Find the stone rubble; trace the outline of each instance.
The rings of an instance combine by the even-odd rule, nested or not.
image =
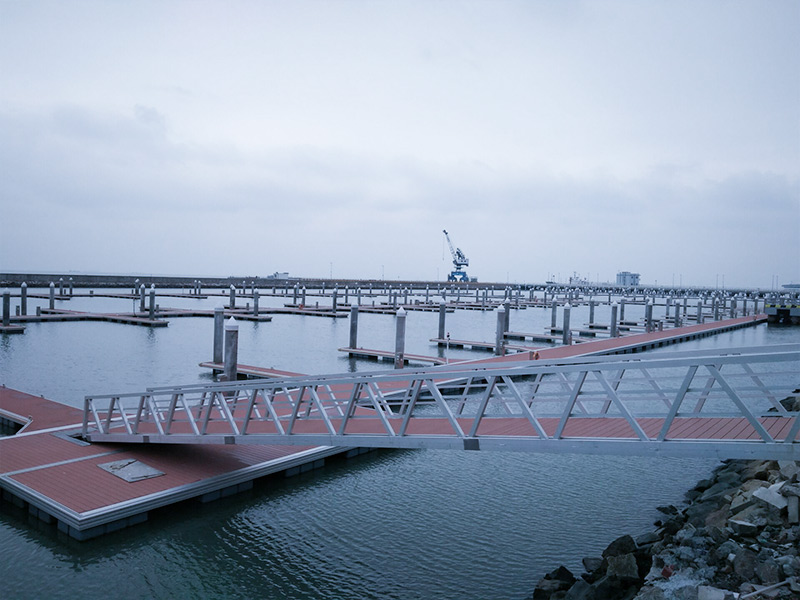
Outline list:
[[[537,585],[532,596],[532,600],[675,600],[800,599],[800,525],[798,521],[798,503],[800,499],[800,464],[793,461],[761,461],[729,460],[721,464],[710,479],[702,480],[686,494],[688,504],[682,508],[673,506],[657,507],[663,516],[655,522],[656,530],[635,538],[625,535],[612,542],[599,557],[587,557],[582,561],[586,572],[577,577],[563,566],[544,576]],[[788,410],[797,410],[798,396],[782,401]]]

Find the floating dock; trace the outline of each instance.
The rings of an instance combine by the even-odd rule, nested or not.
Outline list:
[[[0,386],[0,423],[18,430],[16,434],[0,439],[0,486],[3,498],[77,540],[86,540],[146,521],[152,511],[188,500],[211,501],[249,489],[256,479],[275,474],[292,475],[323,466],[326,458],[339,454],[354,456],[368,450],[358,448],[201,444],[167,448],[156,445],[138,446],[84,442],[79,437],[83,416],[82,410]],[[589,341],[582,344],[535,349],[541,359],[636,352],[765,322],[766,315],[715,322],[626,337]],[[535,354],[531,347],[528,352],[459,363],[464,365],[521,360],[531,360]],[[252,370],[252,374],[262,377],[289,377],[297,374],[239,364],[238,372]],[[224,365],[204,363],[205,368],[221,369]]]
[[[0,486],[3,498],[47,523],[55,524],[60,531],[78,540],[86,540],[146,521],[153,510],[191,499],[208,502],[252,488],[254,479],[281,473],[289,476],[324,466],[325,458],[338,454],[357,455],[362,450],[352,448],[279,446],[245,447],[214,445],[193,446],[182,449],[136,448],[129,445],[89,444],[77,438],[83,417],[81,410],[18,391],[2,387],[0,391],[0,417],[4,425],[21,428],[16,435],[0,438]]]

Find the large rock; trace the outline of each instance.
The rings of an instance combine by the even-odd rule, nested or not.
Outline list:
[[[755,570],[758,562],[756,554],[751,550],[747,548],[741,548],[736,554],[733,563],[733,568],[735,573],[744,580],[748,581],[754,578],[755,574]]]
[[[602,553],[603,558],[607,558],[635,552],[637,548],[634,539],[629,535],[624,535],[613,541]]]
[[[636,559],[633,553],[621,555],[608,557],[608,568],[606,573],[610,577],[615,577],[624,582],[632,583],[639,580],[639,571]]]
[[[569,590],[564,597],[564,600],[600,600],[596,595],[595,590],[591,584],[583,580],[578,580]]]
[[[762,584],[767,585],[778,583],[783,579],[779,565],[774,559],[770,558],[758,563],[754,571]]]
[[[555,595],[560,592],[566,592],[575,583],[576,579],[568,568],[561,566],[546,575],[538,582],[533,594],[533,600],[550,600],[557,597],[562,599],[563,595],[557,596]]]
[[[787,481],[796,481],[798,476],[800,473],[800,468],[795,461],[778,461],[779,471],[782,478]]]
[[[727,522],[735,535],[742,537],[755,537],[759,532],[759,527],[755,524],[751,522],[737,519],[731,519]]]
[[[782,482],[766,488],[762,488],[756,489],[753,493],[753,497],[758,499],[763,503],[781,510],[787,507],[787,501],[785,497],[780,494],[780,489],[783,485]]]

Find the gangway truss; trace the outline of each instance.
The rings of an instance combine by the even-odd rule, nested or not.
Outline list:
[[[86,396],[81,436],[89,442],[142,443],[274,444],[281,445],[526,451],[800,460],[800,398],[794,397],[800,384],[800,344],[752,348],[734,348],[721,352],[691,351],[638,355],[465,365],[414,369],[151,388],[144,392]]]

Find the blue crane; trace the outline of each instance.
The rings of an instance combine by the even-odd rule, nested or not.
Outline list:
[[[448,281],[456,281],[467,282],[471,280],[463,268],[469,265],[469,260],[459,248],[454,248],[450,239],[447,230],[442,230],[445,236],[451,253],[454,269],[448,276]]]

